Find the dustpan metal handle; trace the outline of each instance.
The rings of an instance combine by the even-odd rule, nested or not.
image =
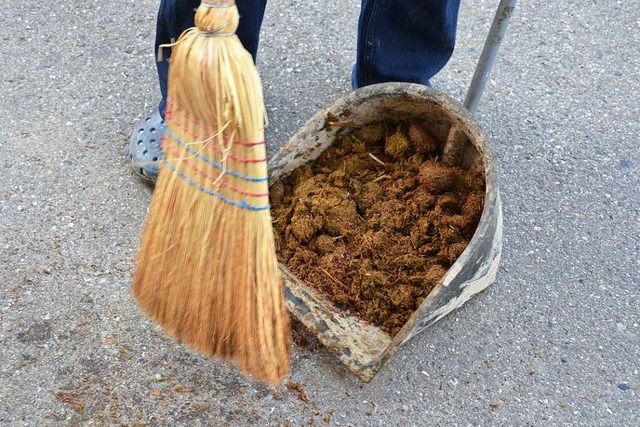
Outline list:
[[[463,105],[474,115],[486,86],[491,70],[496,60],[502,40],[505,36],[510,19],[516,6],[517,0],[501,0],[497,10],[490,30],[484,45],[483,51],[476,67],[472,81],[469,88]]]

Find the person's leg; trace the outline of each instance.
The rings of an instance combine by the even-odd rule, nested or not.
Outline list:
[[[201,0],[162,0],[158,11],[155,48],[156,53],[160,45],[169,43],[173,40],[177,40],[181,33],[194,25],[195,10],[200,4]],[[266,0],[236,0],[240,18],[237,34],[245,49],[251,53],[255,60],[258,48],[259,34],[266,6]],[[157,63],[157,69],[162,99],[159,106],[160,113],[163,117],[166,106],[168,71],[168,60],[171,53],[167,47],[163,53],[163,61]]]
[[[358,40],[356,64],[353,71],[353,87],[357,88],[377,83],[390,82],[408,82],[429,85],[429,80],[443,68],[453,53],[460,0],[362,0],[362,6],[358,29]]]

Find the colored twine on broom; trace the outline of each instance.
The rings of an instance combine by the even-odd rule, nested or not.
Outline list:
[[[284,304],[282,281],[278,269],[269,205],[266,154],[264,131],[266,120],[261,84],[252,58],[234,34],[238,21],[237,8],[227,0],[207,0],[199,7],[195,17],[196,27],[185,31],[173,45],[169,73],[169,108],[162,145],[164,155],[142,239],[133,286],[134,295],[145,312],[177,340],[208,355],[234,361],[245,372],[260,380],[276,383],[287,373],[289,365],[290,339],[289,319]]]

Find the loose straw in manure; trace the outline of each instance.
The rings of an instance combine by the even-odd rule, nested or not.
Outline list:
[[[270,213],[264,128],[266,119],[261,83],[251,55],[245,50],[235,34],[239,18],[234,2],[209,0],[200,4],[195,17],[196,26],[184,32],[173,46],[169,72],[169,98],[162,146],[164,154],[142,240],[133,287],[134,295],[145,312],[177,340],[208,355],[235,361],[241,369],[257,379],[277,383],[288,372],[290,344],[289,318],[284,306],[282,279],[279,275]]]

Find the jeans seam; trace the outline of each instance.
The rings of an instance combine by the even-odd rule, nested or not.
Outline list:
[[[368,85],[370,78],[370,64],[371,62],[368,53],[373,56],[373,49],[369,49],[369,38],[370,36],[372,23],[378,6],[378,0],[371,0],[371,5],[369,9],[369,13],[365,17],[363,24],[364,33],[362,37],[362,55],[361,60],[363,81],[357,83],[360,87]]]

